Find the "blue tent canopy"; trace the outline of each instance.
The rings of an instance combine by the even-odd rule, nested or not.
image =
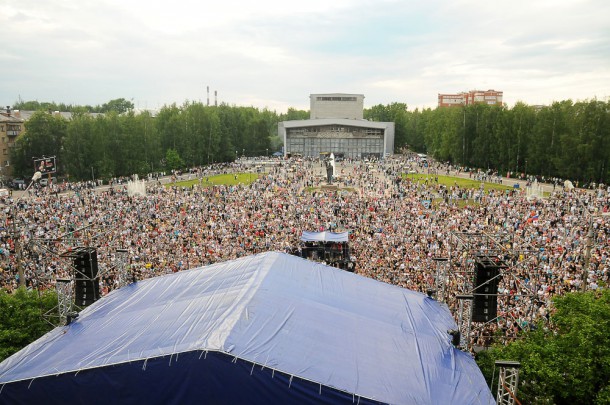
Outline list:
[[[295,403],[490,404],[494,401],[482,375],[472,357],[452,346],[447,330],[457,328],[447,309],[425,295],[282,253],[269,252],[137,282],[112,292],[86,309],[68,326],[58,327],[0,364],[0,403],[207,403]]]

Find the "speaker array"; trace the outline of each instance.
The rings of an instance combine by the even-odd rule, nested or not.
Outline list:
[[[81,307],[85,307],[91,304],[100,298],[100,293],[98,273],[97,251],[94,249],[87,249],[77,253],[73,260],[73,263],[76,270],[75,275],[75,304]]]
[[[497,302],[498,286],[500,279],[500,269],[506,266],[486,257],[479,257],[476,261],[475,288],[473,292],[474,297],[472,311],[472,322],[487,322],[497,318]]]

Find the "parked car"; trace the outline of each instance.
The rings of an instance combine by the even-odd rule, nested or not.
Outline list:
[[[26,187],[25,180],[21,179],[13,179],[11,183],[11,187],[16,190],[23,189]]]
[[[42,186],[47,186],[49,183],[49,178],[45,177],[44,177],[39,180],[39,184]],[[53,177],[50,179],[52,184],[57,184],[57,178],[55,177]]]

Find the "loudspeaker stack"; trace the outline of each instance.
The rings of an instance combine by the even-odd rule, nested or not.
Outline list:
[[[74,258],[75,276],[75,304],[80,307],[85,307],[100,299],[100,293],[98,273],[98,269],[97,252],[95,248],[87,248],[78,252]]]

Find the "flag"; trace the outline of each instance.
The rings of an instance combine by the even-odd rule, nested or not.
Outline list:
[[[529,218],[526,220],[529,222],[537,221],[539,219],[539,215],[536,211],[532,211],[531,213],[530,211]]]

